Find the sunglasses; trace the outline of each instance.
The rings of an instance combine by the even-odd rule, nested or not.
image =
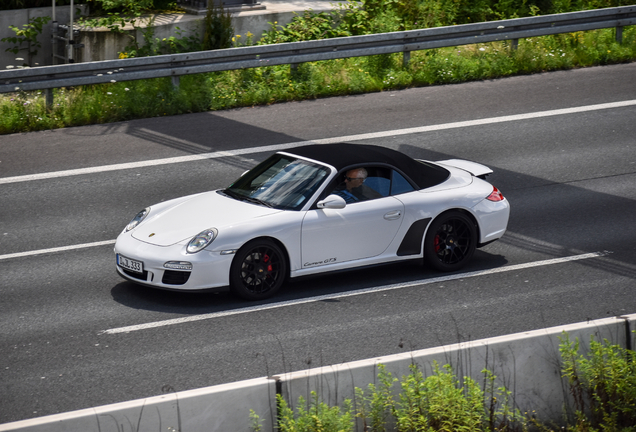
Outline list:
[[[344,179],[346,181],[350,181],[360,179],[365,179],[363,178],[353,178],[345,176]]]

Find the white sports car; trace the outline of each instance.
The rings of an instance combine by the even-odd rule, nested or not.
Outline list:
[[[483,179],[493,171],[481,164],[457,159],[437,162],[416,160],[394,150],[371,145],[330,144],[304,146],[276,153],[244,174],[228,188],[191,195],[150,206],[137,214],[118,237],[114,248],[118,273],[129,281],[162,289],[183,290],[230,289],[245,299],[255,300],[269,297],[279,289],[287,278],[390,262],[420,258],[439,271],[456,271],[469,261],[475,249],[498,239],[505,234],[509,216],[509,203],[497,189]]]

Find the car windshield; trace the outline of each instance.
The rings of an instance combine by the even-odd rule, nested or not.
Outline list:
[[[330,172],[327,167],[282,154],[275,154],[246,173],[233,183],[229,188],[224,191],[230,197],[263,205],[274,208],[289,210],[300,210],[315,192]]]

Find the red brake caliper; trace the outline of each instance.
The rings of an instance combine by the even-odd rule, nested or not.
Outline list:
[[[264,256],[263,262],[268,263],[270,261],[270,257],[266,254]],[[271,264],[269,264],[267,268],[268,272],[272,272],[273,270],[273,268]]]
[[[438,253],[441,249],[440,239],[439,235],[436,235],[434,239],[434,248],[436,253]]]

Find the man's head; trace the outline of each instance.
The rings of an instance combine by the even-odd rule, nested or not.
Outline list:
[[[351,191],[354,188],[361,186],[366,178],[368,174],[365,168],[356,168],[350,170],[346,172],[345,177],[345,183],[347,190]]]

